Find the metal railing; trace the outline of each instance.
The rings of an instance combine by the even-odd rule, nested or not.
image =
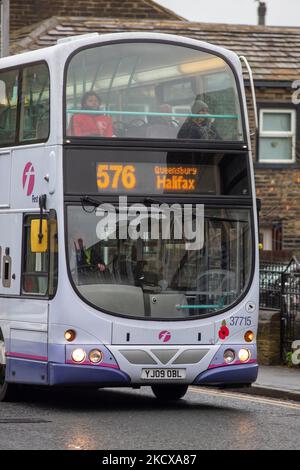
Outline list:
[[[260,307],[280,310],[281,324],[281,342],[280,347],[282,360],[285,361],[287,353],[291,350],[291,344],[296,338],[297,326],[300,326],[300,263],[294,256],[289,263],[262,263],[260,269]]]

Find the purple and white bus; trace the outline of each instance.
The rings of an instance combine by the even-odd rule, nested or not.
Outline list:
[[[22,386],[67,387],[132,387],[151,386],[156,398],[173,400],[183,397],[189,385],[248,386],[257,379],[256,337],[258,317],[258,226],[249,127],[241,62],[235,53],[207,43],[172,35],[137,33],[99,35],[95,34],[62,39],[55,46],[6,58],[0,61],[0,400],[22,398]]]

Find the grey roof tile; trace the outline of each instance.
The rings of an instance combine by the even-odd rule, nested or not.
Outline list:
[[[300,78],[300,28],[272,27],[201,23],[189,22],[185,20],[132,20],[124,18],[90,18],[70,16],[66,17],[54,17],[30,27],[23,28],[15,33],[12,49],[13,53],[54,45],[59,38],[66,36],[92,32],[105,33],[131,31],[153,31],[186,36],[223,46],[247,57],[252,68],[255,80],[278,80],[291,81]]]

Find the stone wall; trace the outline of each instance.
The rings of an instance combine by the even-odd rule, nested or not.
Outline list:
[[[300,106],[298,106],[298,132],[296,146],[296,164],[273,164],[263,165],[258,162],[257,148],[255,138],[252,139],[252,146],[254,163],[257,197],[262,199],[262,207],[260,215],[260,222],[261,226],[269,226],[275,223],[282,223],[282,250],[290,250],[294,253],[300,250],[300,136]],[[266,104],[271,103],[274,108],[278,105],[286,105],[288,110],[292,105],[292,88],[259,88],[256,89],[257,104],[262,107]],[[248,109],[250,110],[249,117],[251,131],[255,129],[252,102],[249,96],[249,89],[247,95]]]
[[[261,365],[278,365],[281,363],[280,352],[280,312],[276,310],[261,309],[259,316],[259,322],[257,342],[258,352],[258,363]]]

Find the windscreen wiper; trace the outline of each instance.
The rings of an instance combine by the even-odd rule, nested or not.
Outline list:
[[[80,200],[83,205],[85,204],[92,205],[95,207],[97,207],[103,202],[92,198],[86,195],[86,196],[81,197]]]
[[[98,206],[103,202],[101,201],[99,201],[88,196],[82,196],[80,199],[82,208],[85,212],[89,213],[93,213]],[[93,209],[91,210],[87,210],[85,206],[87,206],[88,205],[92,205],[93,207]]]
[[[101,204],[106,205],[104,204],[108,204],[114,207],[115,212],[118,213],[122,212],[116,203],[112,202],[106,202],[102,200],[100,200],[94,199],[86,195],[87,196],[82,196],[80,199],[82,207],[82,209],[86,212],[90,213],[94,212],[95,208],[99,207]],[[85,205],[90,205],[94,207],[91,211],[87,211],[85,207]]]
[[[151,197],[148,197],[144,198],[143,202],[148,205],[153,204],[159,204],[161,205],[166,203],[166,202],[159,199],[149,198]]]

